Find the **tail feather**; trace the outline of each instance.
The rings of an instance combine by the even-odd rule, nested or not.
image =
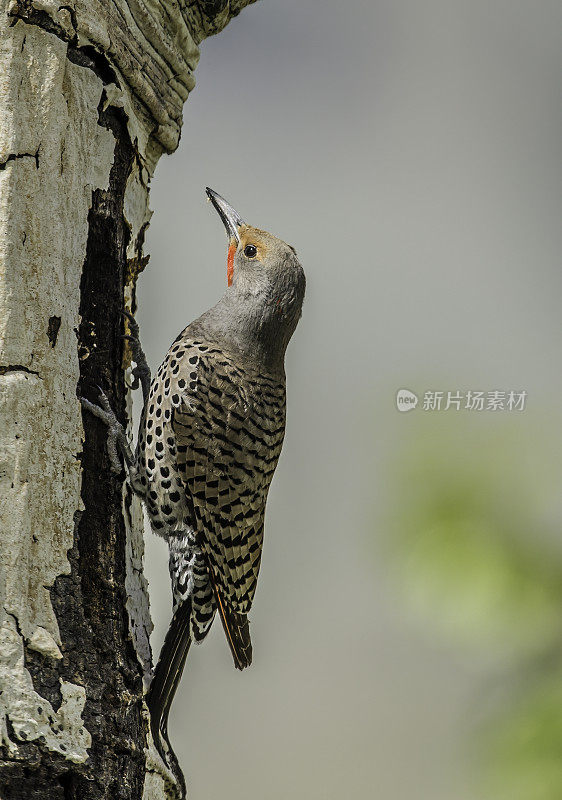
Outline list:
[[[191,601],[189,597],[177,607],[165,638],[152,682],[147,697],[147,702],[150,713],[152,737],[159,752],[165,760],[161,745],[161,735],[163,736],[170,750],[171,750],[167,732],[168,718],[170,708],[182,674],[185,662],[191,643],[190,627],[191,607]]]
[[[214,593],[219,614],[228,643],[230,647],[236,668],[241,670],[250,665],[252,661],[252,647],[249,629],[249,621],[247,615],[236,612],[223,601],[220,588],[216,580],[211,564],[208,561],[208,569]]]

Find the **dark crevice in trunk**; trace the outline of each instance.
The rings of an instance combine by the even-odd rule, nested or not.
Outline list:
[[[115,73],[106,57],[92,46],[87,45],[80,48],[73,46],[69,46],[67,56],[70,61],[78,65],[89,69],[95,73],[103,82],[106,85],[113,83],[119,87],[120,83]]]
[[[38,372],[30,369],[23,365],[0,365],[0,375],[3,375],[14,372],[25,372],[23,373],[39,376]]]
[[[72,772],[68,772],[60,776],[59,780],[63,793],[64,800],[79,800],[75,790],[76,788],[75,776]]]
[[[81,648],[80,637],[81,617],[68,632],[73,643],[77,676],[83,675],[87,693],[84,721],[93,738],[90,754],[91,774],[74,778],[76,795],[85,800],[110,796],[117,798],[141,798],[144,779],[144,749],[146,732],[142,716],[142,671],[129,636],[129,620],[125,609],[126,535],[122,512],[122,476],[115,476],[110,470],[106,449],[106,428],[97,418],[84,413],[85,441],[82,459],[83,472],[82,497],[85,507],[78,521],[71,564],[81,602],[80,614],[84,619],[90,641],[86,652]],[[125,422],[125,385],[122,367],[123,293],[127,262],[126,251],[130,233],[123,214],[125,186],[133,163],[134,153],[127,130],[125,115],[122,110],[110,108],[100,112],[100,123],[112,131],[116,139],[115,157],[108,191],[98,190],[94,193],[89,219],[89,234],[81,287],[79,342],[82,353],[87,347],[89,354],[81,362],[80,394],[96,400],[96,386],[102,385],[121,420]],[[67,612],[57,616],[66,620],[73,617]],[[64,643],[66,631],[60,630]]]
[[[61,317],[53,315],[49,318],[47,331],[47,335],[50,344],[53,349],[56,345],[57,339],[61,324]]]

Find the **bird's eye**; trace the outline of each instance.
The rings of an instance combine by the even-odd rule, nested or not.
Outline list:
[[[253,258],[255,257],[257,253],[257,249],[254,245],[250,244],[248,244],[244,249],[244,255],[249,258]]]

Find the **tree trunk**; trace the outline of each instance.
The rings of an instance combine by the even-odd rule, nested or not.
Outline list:
[[[123,339],[123,308],[135,309],[135,280],[146,264],[142,249],[149,216],[148,185],[159,156],[178,147],[184,102],[193,87],[200,40],[218,31],[251,0],[179,0],[74,0],[66,6],[52,0],[0,0],[0,94],[2,101],[0,129],[0,800],[65,800],[182,798],[186,792],[179,768],[168,769],[152,746],[143,696],[151,671],[149,607],[142,569],[143,548],[142,517],[138,502],[108,466],[105,428],[93,415],[82,415],[76,391],[96,400],[96,386],[102,386],[123,421],[130,406],[124,374],[131,361]]]

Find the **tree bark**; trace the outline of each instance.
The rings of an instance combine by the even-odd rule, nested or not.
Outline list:
[[[143,541],[141,509],[122,479],[109,471],[105,428],[93,415],[82,414],[77,394],[96,399],[95,386],[103,386],[123,422],[131,409],[125,377],[131,359],[123,339],[123,308],[135,309],[135,280],[146,264],[142,246],[150,215],[148,203],[149,182],[159,156],[178,147],[183,104],[193,87],[200,40],[221,30],[250,0],[72,0],[65,6],[51,0],[0,0],[0,443],[0,800],[70,800],[182,798],[186,789],[178,766],[165,766],[152,745],[143,693],[151,676],[150,621],[146,584],[142,573]]]

